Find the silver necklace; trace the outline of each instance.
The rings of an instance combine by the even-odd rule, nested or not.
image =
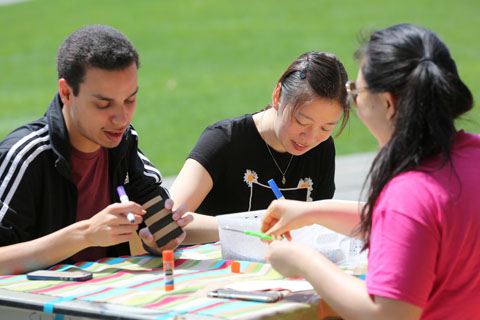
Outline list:
[[[284,185],[286,184],[286,180],[285,176],[289,168],[293,158],[293,154],[292,154],[285,170],[283,171],[282,171],[268,145],[266,141],[266,139],[263,139],[268,151],[271,156],[274,163],[282,175],[282,184]],[[261,122],[261,129],[263,132],[263,118],[266,111],[266,110],[262,113]]]

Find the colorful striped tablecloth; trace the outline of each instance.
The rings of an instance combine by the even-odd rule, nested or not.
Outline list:
[[[230,268],[231,260],[221,260],[220,243],[216,243],[189,247],[175,251],[175,291],[166,292],[164,288],[164,276],[161,257],[145,255],[101,259],[95,262],[86,262],[73,265],[58,265],[51,268],[55,270],[85,270],[93,273],[93,279],[83,282],[61,281],[28,280],[25,275],[9,275],[0,277],[0,288],[15,291],[58,297],[59,298],[44,305],[44,312],[52,312],[55,301],[80,300],[170,311],[173,319],[177,315],[185,315],[192,314],[229,319],[246,319],[267,318],[276,314],[276,318],[294,319],[296,314],[305,319],[305,314],[315,314],[315,307],[308,303],[291,301],[284,299],[276,303],[266,303],[214,298],[207,297],[207,292],[238,281],[285,279],[267,264],[256,262],[240,261],[242,274],[232,273]]]

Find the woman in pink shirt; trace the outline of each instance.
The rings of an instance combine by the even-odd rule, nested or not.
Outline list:
[[[291,201],[274,201],[268,209],[263,219],[262,230],[268,234],[289,236],[289,230],[316,223],[348,235],[356,235],[363,239],[369,254],[366,281],[350,276],[313,249],[293,242],[275,241],[271,243],[267,259],[278,271],[286,276],[306,278],[327,303],[346,319],[473,319],[479,317],[480,295],[480,135],[455,130],[454,119],[473,108],[473,99],[470,91],[460,79],[455,64],[445,44],[430,30],[410,24],[401,24],[374,32],[367,43],[356,54],[361,63],[356,82],[347,82],[347,90],[360,118],[379,142],[380,150],[373,163],[369,173],[369,186],[366,203],[330,200],[307,203]]]

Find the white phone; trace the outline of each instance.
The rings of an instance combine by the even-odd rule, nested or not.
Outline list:
[[[92,273],[84,271],[66,271],[44,270],[38,270],[28,273],[27,274],[27,279],[34,280],[51,280],[74,281],[83,281],[87,280],[92,279]]]
[[[244,291],[229,289],[216,289],[218,290],[211,291],[206,294],[210,297],[221,298],[234,299],[255,301],[264,302],[275,302],[283,298],[283,293],[275,291]]]

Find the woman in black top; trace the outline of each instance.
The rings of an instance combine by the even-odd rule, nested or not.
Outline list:
[[[273,178],[286,198],[307,201],[333,198],[334,191],[335,149],[331,135],[342,116],[340,133],[348,121],[349,109],[347,102],[347,95],[344,85],[348,79],[346,71],[340,61],[332,53],[308,52],[300,56],[289,66],[275,86],[272,96],[272,103],[260,112],[218,122],[206,128],[185,163],[169,191],[176,204],[187,204],[189,209],[196,212],[194,221],[187,230],[188,243],[206,242],[218,240],[216,219],[211,217],[221,214],[265,209],[275,197],[267,182]]]

